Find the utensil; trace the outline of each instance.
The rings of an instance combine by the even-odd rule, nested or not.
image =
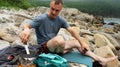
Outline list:
[[[28,49],[28,44],[25,44],[24,46],[27,54],[30,54],[29,47]]]

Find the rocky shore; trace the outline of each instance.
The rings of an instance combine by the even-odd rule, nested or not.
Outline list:
[[[70,25],[71,26],[72,26],[75,31],[77,31],[82,38],[82,40],[86,42],[90,47],[92,51],[98,55],[102,56],[103,57],[109,57],[117,55],[119,56],[118,59],[109,63],[108,63],[107,67],[120,67],[120,33],[120,24],[110,24],[107,26],[106,27],[102,16],[94,16],[87,13],[84,13],[74,8],[63,8],[63,9],[60,14],[63,17],[67,20]],[[47,13],[49,10],[49,8],[45,7],[38,7],[34,8],[30,8],[26,10],[21,10],[23,9],[18,10],[12,9],[1,8],[0,11],[0,50],[10,45],[24,45],[21,42],[19,38],[19,34],[22,29],[23,24],[29,22],[35,17],[39,14]],[[66,30],[62,29],[61,29],[58,35],[61,35],[65,37],[66,39],[67,40],[74,39]],[[30,40],[29,39],[29,44],[36,45],[36,35],[35,37],[34,29],[30,29],[32,30],[32,34]],[[79,64],[73,63],[71,63],[71,67],[76,67],[74,66],[83,67],[87,67],[87,66]]]

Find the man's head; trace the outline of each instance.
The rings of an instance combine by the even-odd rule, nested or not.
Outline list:
[[[54,19],[58,16],[59,13],[62,9],[63,4],[62,0],[52,0],[50,4],[50,9],[49,16]]]

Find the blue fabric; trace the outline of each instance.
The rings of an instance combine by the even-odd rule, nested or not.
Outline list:
[[[37,39],[38,44],[41,44],[47,41],[56,36],[60,29],[61,28],[68,28],[69,26],[69,25],[64,18],[63,18],[59,16],[58,16],[54,19],[51,18],[47,15],[49,14],[42,14],[38,16],[33,19],[30,23],[31,27],[34,28],[35,28]]]
[[[67,60],[60,56],[56,54],[49,53],[47,54],[43,53],[39,55],[32,63],[32,64],[36,64],[37,66],[38,67],[69,67],[69,62],[68,64]]]
[[[72,62],[83,64],[87,65],[88,67],[92,67],[92,58],[89,57],[81,54],[81,53],[73,51],[68,53],[67,53],[61,56],[67,60],[67,61]]]

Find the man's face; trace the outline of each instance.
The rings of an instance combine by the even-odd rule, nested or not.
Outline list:
[[[51,1],[50,8],[49,16],[54,19],[57,17],[62,8],[62,4],[61,3],[59,4],[55,4],[54,0],[52,3]]]

